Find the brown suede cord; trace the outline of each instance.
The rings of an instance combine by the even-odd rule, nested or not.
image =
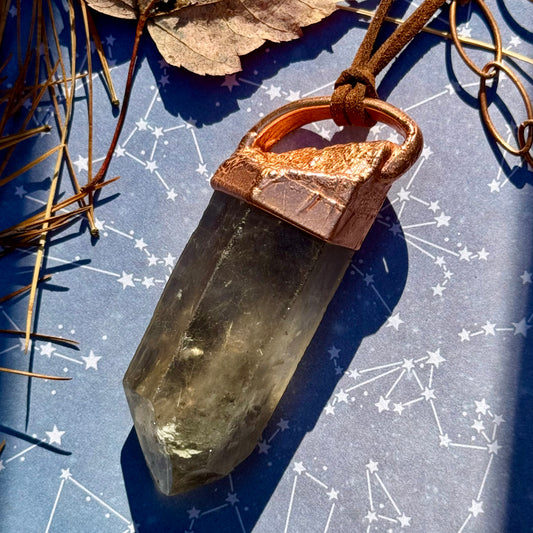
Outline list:
[[[412,14],[381,46],[376,52],[372,54],[377,36],[393,0],[382,0],[379,5],[351,66],[341,73],[335,84],[335,88],[331,101],[331,113],[334,120],[338,125],[347,125],[372,126],[376,122],[364,111],[363,102],[364,97],[378,98],[375,86],[375,78],[381,71],[415,36],[446,0],[425,0]]]

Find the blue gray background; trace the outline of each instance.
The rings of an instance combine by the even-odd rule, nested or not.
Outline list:
[[[331,93],[334,80],[350,63],[367,25],[359,16],[343,11],[306,30],[299,41],[278,45],[268,44],[243,59],[243,72],[224,78],[203,78],[166,65],[148,38],[143,39],[129,113],[109,175],[122,177],[100,194],[96,211],[101,238],[92,241],[84,221],[53,238],[43,268],[54,277],[38,294],[38,331],[79,340],[79,351],[36,340],[27,355],[16,338],[0,337],[0,365],[71,377],[73,381],[60,383],[0,374],[0,437],[7,441],[0,459],[0,532],[255,532],[524,532],[533,530],[532,384],[533,326],[532,278],[533,174],[519,159],[501,153],[482,126],[476,101],[477,78],[465,67],[451,44],[435,36],[420,35],[379,80],[379,95],[410,114],[422,126],[425,150],[413,168],[395,184],[361,251],[357,253],[314,339],[255,452],[227,478],[185,495],[168,498],[157,493],[143,460],[120,382],[170,273],[210,197],[209,178],[250,127],[263,115],[294,98]],[[0,190],[3,226],[43,206],[52,169],[39,168]],[[504,47],[532,56],[531,1],[488,2],[500,23]],[[127,22],[96,16],[119,94],[124,86],[134,26]],[[96,161],[105,156],[116,118],[100,79],[96,76]],[[87,173],[85,87],[80,82],[70,150],[82,181]],[[28,283],[35,256],[20,251],[1,261],[0,294]],[[319,145],[362,137],[360,133],[322,123],[311,126],[288,142]],[[27,299],[22,297],[0,306],[0,328],[23,328]],[[519,121],[525,112],[510,79],[501,79],[497,91]],[[461,32],[486,40],[490,38],[480,19],[465,8]],[[513,62],[531,95],[532,69],[525,63]],[[508,136],[506,112],[494,111],[494,120],[503,135]],[[395,139],[391,129],[375,127],[363,136]],[[50,109],[43,104],[36,117],[48,123]],[[395,8],[400,17],[414,8],[401,1]],[[481,65],[491,56],[477,51],[472,54]],[[446,13],[432,24],[446,30]],[[70,194],[70,184],[64,179],[60,194]],[[491,110],[504,105],[496,98]]]

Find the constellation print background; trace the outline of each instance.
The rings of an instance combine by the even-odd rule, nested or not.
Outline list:
[[[122,177],[102,194],[96,215],[101,238],[92,243],[83,223],[50,247],[45,266],[55,285],[41,294],[39,330],[78,339],[79,350],[35,340],[26,356],[18,339],[0,339],[1,365],[73,377],[69,383],[31,382],[0,374],[0,437],[7,441],[0,459],[0,513],[3,531],[81,532],[282,533],[413,532],[421,533],[531,531],[532,461],[526,444],[531,436],[532,279],[532,171],[498,152],[486,138],[475,106],[476,80],[451,47],[435,37],[421,36],[380,80],[379,94],[409,113],[423,128],[425,144],[420,160],[393,188],[365,243],[354,259],[319,329],[278,408],[252,455],[227,478],[188,494],[166,498],[157,493],[144,464],[120,382],[147,325],[165,283],[210,197],[209,178],[254,123],[275,107],[302,97],[330,93],[338,73],[349,64],[366,27],[355,15],[342,12],[307,30],[298,42],[267,46],[245,59],[242,73],[207,80],[167,66],[147,39],[143,44],[130,109],[109,174]],[[379,124],[366,133],[320,121],[288,139],[285,148],[304,143],[318,146],[366,137],[402,141],[394,131]],[[506,6],[490,2],[501,27],[504,47],[532,56],[531,36],[517,22],[531,19],[531,6],[515,1]],[[124,84],[132,28],[117,21],[96,17],[118,87]],[[42,205],[47,197],[42,177],[34,172],[5,191],[0,209],[7,218]],[[94,161],[103,159],[115,120],[104,89],[95,75],[97,140]],[[83,180],[88,168],[83,106],[78,105],[79,119],[69,145],[76,169]],[[21,328],[27,301],[20,299],[0,306],[0,327]],[[10,259],[16,279],[0,273],[2,295],[31,265],[32,257],[23,251]],[[484,35],[479,18],[470,15],[460,28],[464,35]],[[41,124],[50,120],[51,109],[44,105],[37,116]],[[499,93],[513,95],[509,80],[501,79]],[[499,129],[509,135],[502,117],[495,114]],[[399,15],[413,8],[404,3],[396,7]]]

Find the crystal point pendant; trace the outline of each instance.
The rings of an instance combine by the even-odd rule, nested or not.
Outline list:
[[[124,377],[124,385],[139,441],[154,480],[162,493],[171,494],[187,491],[226,475],[253,450],[293,374],[349,264],[354,249],[362,241],[382,203],[393,179],[408,167],[405,146],[410,145],[412,163],[421,147],[421,137],[399,111],[392,120],[387,112],[376,112],[403,131],[407,141],[399,147],[388,142],[352,144],[322,150],[304,149],[282,154],[269,154],[268,149],[279,137],[310,120],[294,103],[267,117],[244,138],[235,154],[219,169],[213,179],[214,188],[222,188],[238,198],[215,192],[197,228],[185,248],[165,288],[149,326]],[[317,120],[316,109],[323,100],[307,100],[302,107],[313,111],[311,120]],[[327,111],[321,108],[319,116],[326,119]]]
[[[126,391],[140,443],[153,476],[162,492],[166,494],[185,491],[227,474],[253,450],[289,381],[348,265],[353,251],[325,243],[274,217],[221,192],[215,192],[198,227],[186,247],[168,282],[150,325],[124,380]]]

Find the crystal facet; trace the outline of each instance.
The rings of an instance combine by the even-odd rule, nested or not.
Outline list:
[[[167,284],[146,332],[124,378],[124,385],[140,443],[152,474],[160,490],[166,494],[184,492],[226,475],[253,450],[307,347],[350,261],[353,251],[324,242],[254,207],[220,192],[215,192],[197,228],[184,250]]]

